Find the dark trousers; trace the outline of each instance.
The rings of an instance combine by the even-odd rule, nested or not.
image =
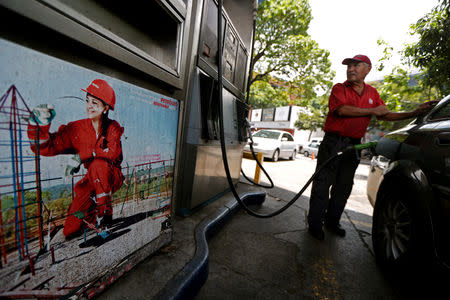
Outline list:
[[[321,228],[324,222],[331,224],[338,224],[344,210],[347,200],[351,193],[354,175],[360,161],[356,151],[347,151],[343,154],[326,165],[313,181],[310,200],[310,206],[308,216],[308,222],[310,227]],[[326,133],[324,138],[319,147],[316,170],[329,158],[350,145],[360,144],[360,139],[354,139],[340,136],[336,134]]]

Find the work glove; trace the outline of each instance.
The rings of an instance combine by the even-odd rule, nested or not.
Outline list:
[[[69,160],[65,170],[65,177],[69,177],[74,175],[75,173],[79,172],[82,162],[80,157],[79,154],[77,154],[72,157]]]
[[[56,114],[53,105],[49,104],[41,104],[36,107],[32,109],[32,113],[30,116],[29,120],[29,124],[34,125],[47,125],[51,123]]]

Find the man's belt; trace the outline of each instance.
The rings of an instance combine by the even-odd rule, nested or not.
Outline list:
[[[360,144],[361,142],[361,138],[354,138],[340,135],[340,134],[332,132],[325,132],[325,137],[329,137],[329,138],[341,140],[345,142],[345,143],[354,144],[352,145]]]

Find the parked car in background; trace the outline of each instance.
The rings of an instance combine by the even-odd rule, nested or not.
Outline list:
[[[295,159],[297,152],[297,145],[295,144],[293,136],[289,133],[281,130],[261,130],[253,134],[253,148],[256,153],[261,152],[264,158],[271,158],[275,163],[280,157],[284,158]],[[250,146],[247,144],[244,148],[244,152],[250,152]]]
[[[322,137],[314,137],[316,138],[312,138],[309,143],[309,144],[313,143],[315,144],[319,144],[319,146],[323,139]]]
[[[377,261],[383,266],[392,271],[397,271],[415,269],[432,266],[442,270],[450,271],[450,96],[447,96],[428,113],[401,129],[386,135],[378,141],[376,149],[377,155],[372,158],[367,184],[367,194],[370,202],[374,205],[372,235],[373,246]]]
[[[305,156],[307,157],[312,156],[313,153],[315,157],[317,157],[319,146],[321,144],[317,143],[314,143],[314,142],[302,148],[301,153]]]

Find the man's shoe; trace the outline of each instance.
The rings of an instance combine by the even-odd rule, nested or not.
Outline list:
[[[331,224],[325,223],[325,227],[330,231],[339,236],[344,237],[345,237],[346,233],[345,229],[338,223],[336,224]]]
[[[320,241],[324,240],[325,235],[323,229],[321,228],[312,227],[308,227],[308,232],[315,238]]]

